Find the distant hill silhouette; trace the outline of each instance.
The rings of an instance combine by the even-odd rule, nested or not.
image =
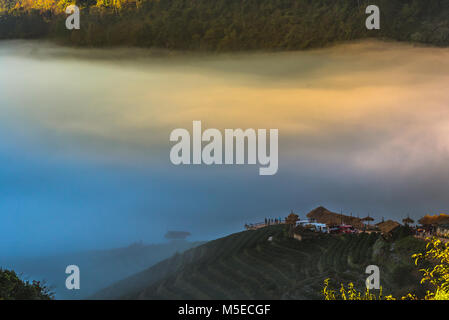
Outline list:
[[[183,240],[192,234],[190,232],[182,231],[168,231],[164,236],[166,239],[171,240]]]
[[[2,260],[0,267],[8,267],[13,269],[24,277],[39,280],[45,280],[50,287],[53,287],[56,294],[56,299],[79,299],[84,298],[105,287],[119,280],[129,276],[147,268],[171,256],[201,244],[203,242],[196,242],[179,241],[171,243],[151,244],[135,243],[127,247],[105,250],[82,251],[82,252],[62,254],[58,255],[12,261],[6,261]],[[81,280],[81,290],[67,290],[65,287],[65,278],[66,280],[65,268],[72,264],[80,266]]]

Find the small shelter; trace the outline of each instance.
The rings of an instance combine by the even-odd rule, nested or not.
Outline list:
[[[369,213],[368,216],[364,218],[360,219],[365,222],[366,221],[367,221],[369,226],[370,222],[371,222],[375,220],[375,219],[369,216]]]
[[[406,217],[408,218],[404,218],[402,221],[404,224],[405,225],[407,226],[414,223],[415,221],[408,216]]]

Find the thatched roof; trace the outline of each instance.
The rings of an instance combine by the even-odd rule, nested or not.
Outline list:
[[[433,225],[449,224],[449,215],[445,214],[441,214],[439,215],[427,215],[420,219],[418,222],[423,225],[430,225],[435,224]]]
[[[405,224],[413,224],[414,222],[414,220],[409,217],[406,218],[401,221]]]
[[[392,220],[386,220],[388,221],[381,222],[375,225],[380,229],[380,230],[383,234],[387,234],[391,232],[395,229],[400,226],[400,223],[397,222]]]
[[[289,224],[294,224],[292,225],[296,224],[296,222],[299,218],[299,216],[293,213],[293,212],[291,213],[290,213],[288,217],[286,219],[286,223]]]
[[[350,216],[332,212],[325,208],[321,206],[306,214],[309,219],[315,219],[317,222],[322,223],[329,225],[339,225],[343,223],[351,225],[357,228],[363,228],[364,225],[360,218]]]

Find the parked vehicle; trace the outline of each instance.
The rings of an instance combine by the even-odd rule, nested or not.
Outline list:
[[[311,222],[310,220],[300,220],[302,221],[298,221],[296,225],[299,226],[309,229],[313,231],[321,232],[325,233],[329,233],[329,229],[326,224],[320,223]]]
[[[339,226],[334,226],[330,228],[329,229],[329,233],[336,234],[351,234],[359,232],[351,225],[337,225]]]
[[[340,233],[347,234],[357,233],[357,230],[351,225],[341,225],[339,226],[340,228]]]

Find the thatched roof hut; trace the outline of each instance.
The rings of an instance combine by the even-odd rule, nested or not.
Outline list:
[[[397,222],[392,220],[386,220],[388,221],[381,222],[377,224],[376,225],[383,234],[388,234],[392,232],[395,229],[400,226],[400,223]]]
[[[368,223],[369,226],[369,223],[375,220],[375,219],[371,217],[368,215],[367,217],[360,219],[365,222],[366,220]]]
[[[413,224],[414,222],[413,218],[412,220],[408,215],[408,217],[402,220],[402,222],[406,225]]]
[[[350,216],[329,211],[329,210],[321,206],[306,214],[309,219],[313,219],[319,223],[323,223],[329,225],[335,225],[348,224],[360,229],[364,227],[363,221],[359,218]]]
[[[297,220],[298,222],[299,217],[298,215],[293,213],[293,210],[287,217],[285,220],[286,224],[296,225]]]
[[[442,214],[438,215],[427,215],[422,218],[419,220],[417,221],[422,225],[436,225],[449,224],[449,215],[445,214]]]

